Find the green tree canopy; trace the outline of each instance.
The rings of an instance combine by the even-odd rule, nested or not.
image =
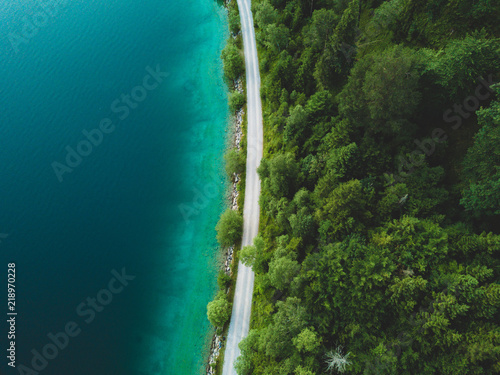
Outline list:
[[[236,211],[231,209],[227,209],[221,216],[218,223],[216,227],[217,233],[217,239],[222,246],[227,247],[231,246],[236,244],[241,238],[243,230],[243,219],[241,215]]]
[[[241,151],[238,151],[233,148],[228,150],[224,156],[225,161],[226,165],[225,166],[227,174],[231,176],[235,173],[239,174],[244,172],[245,165],[245,161]]]
[[[491,103],[490,108],[484,108],[477,112],[479,124],[482,126],[474,138],[474,143],[467,153],[463,163],[463,176],[466,186],[462,193],[461,204],[469,211],[473,212],[476,216],[487,215],[496,215],[500,214],[500,102],[496,100]],[[500,94],[500,88],[496,87],[497,93]]]
[[[244,61],[242,56],[240,52],[236,46],[232,43],[228,43],[223,50],[221,55],[223,60],[224,74],[228,80],[233,81],[240,77],[244,72]]]
[[[450,41],[446,48],[435,53],[430,52],[428,57],[428,69],[434,71],[439,76],[438,83],[445,88],[448,93],[450,99],[462,101],[473,92],[479,78],[482,77],[487,78],[487,74],[493,74],[500,70],[500,39],[496,38],[487,38],[485,32],[477,32],[460,39]]]
[[[226,294],[223,292],[219,292],[215,299],[207,304],[207,316],[211,324],[217,327],[223,327],[228,320],[231,314],[231,304],[228,302]]]
[[[264,183],[269,189],[272,195],[276,197],[290,197],[295,191],[296,182],[299,172],[298,165],[295,160],[294,155],[290,153],[277,155],[269,160],[263,159],[261,165],[258,170],[260,176]]]

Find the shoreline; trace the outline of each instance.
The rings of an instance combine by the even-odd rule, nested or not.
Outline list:
[[[243,118],[245,113],[243,107],[235,113],[230,121],[231,126],[230,130],[234,132],[231,136],[231,141],[228,149],[235,149],[240,152],[241,146],[241,142],[243,134],[242,130]],[[224,338],[222,335],[218,335],[216,330],[211,341],[208,362],[206,366],[206,375],[215,375],[215,372],[211,365],[216,364],[223,346]],[[232,179],[230,193],[227,199],[230,208],[237,211],[239,209],[238,202],[239,193],[238,189],[238,185],[241,180],[240,174],[234,173]],[[226,249],[223,257],[224,261],[220,269],[224,271],[227,275],[231,276],[233,263],[234,245]],[[244,92],[241,78],[236,81],[235,87],[235,91],[242,93]],[[225,291],[228,293],[229,289]]]

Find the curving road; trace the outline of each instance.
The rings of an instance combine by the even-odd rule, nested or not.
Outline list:
[[[257,170],[263,154],[263,138],[262,111],[260,95],[260,77],[252,13],[250,0],[237,0],[240,14],[244,48],[246,71],[247,99],[247,152],[245,198],[244,203],[244,224],[242,242],[242,247],[253,244],[253,239],[258,233],[260,209],[259,205],[260,187],[260,181],[257,174]],[[225,352],[223,371],[223,375],[235,375],[234,362],[240,354],[238,344],[249,332],[250,317],[254,282],[254,272],[239,261],[234,301]]]

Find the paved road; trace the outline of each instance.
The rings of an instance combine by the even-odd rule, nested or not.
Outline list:
[[[248,122],[247,133],[247,153],[245,199],[244,204],[244,224],[242,246],[251,245],[258,232],[260,208],[258,203],[260,194],[260,181],[257,174],[257,170],[263,153],[263,138],[262,111],[260,95],[260,78],[253,20],[250,8],[251,4],[250,0],[238,0],[243,38],[246,68],[247,100],[247,118]],[[240,352],[238,345],[241,340],[248,334],[249,328],[254,280],[254,272],[240,262],[238,266],[238,274],[232,313],[226,346],[223,375],[236,375],[234,368],[234,363]]]

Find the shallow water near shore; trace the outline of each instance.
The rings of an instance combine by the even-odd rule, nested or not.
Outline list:
[[[220,55],[227,36],[226,12],[214,1],[112,1],[53,2],[44,24],[37,14],[48,10],[35,1],[12,2],[0,7],[0,20],[7,36],[0,41],[0,87],[3,106],[0,112],[0,234],[0,266],[7,270],[7,263],[16,262],[16,364],[32,368],[33,353],[49,354],[41,374],[103,375],[114,374],[147,375],[194,375],[203,370],[210,329],[206,316],[206,305],[216,292],[217,251],[214,226],[224,207],[228,183],[222,170],[228,120],[227,91],[222,78]],[[50,334],[63,333],[70,322],[76,323],[78,332],[55,354],[43,349],[52,343]],[[22,35],[26,21],[38,24],[28,39]],[[17,374],[3,358],[0,365],[2,374]],[[8,339],[1,339],[0,348],[6,353]],[[57,177],[53,164],[65,166]],[[2,331],[8,330],[4,321]]]

